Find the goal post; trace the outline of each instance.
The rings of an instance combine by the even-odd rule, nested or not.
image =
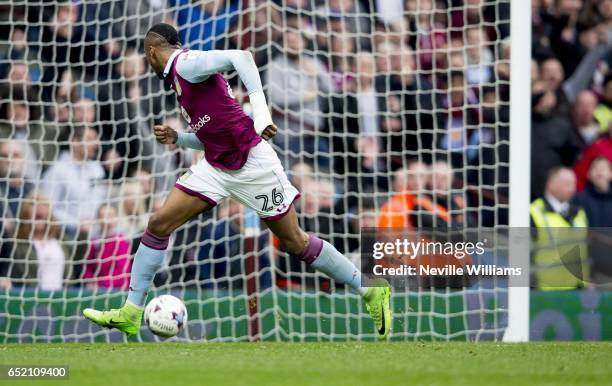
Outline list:
[[[510,113],[510,159],[509,226],[513,229],[527,229],[530,225],[529,213],[530,195],[529,184],[530,180],[531,124],[531,107],[530,103],[531,87],[531,28],[525,28],[525,21],[531,20],[531,6],[525,2],[516,1],[511,4],[511,62]],[[509,282],[508,303],[508,326],[504,336],[504,341],[515,342],[529,341],[529,321],[530,287],[511,277]],[[509,260],[511,265],[529,267],[530,250],[529,243],[520,242],[511,247]]]
[[[269,106],[280,132],[271,142],[301,197],[295,204],[303,230],[326,239],[358,265],[361,228],[376,227],[385,211],[408,191],[423,203],[439,191],[445,217],[478,228],[528,227],[529,113],[530,8],[527,1],[343,0],[235,0],[194,2],[190,0],[72,1],[12,1],[0,6],[0,342],[122,341],[120,334],[95,328],[79,314],[84,307],[115,308],[124,300],[132,257],[151,213],[160,207],[177,178],[202,157],[202,153],[154,143],[152,126],[165,122],[179,130],[188,130],[170,89],[150,71],[143,57],[143,36],[152,23],[174,23],[185,47],[201,49],[248,49],[258,64]],[[361,297],[281,251],[280,245],[252,212],[229,200],[182,226],[171,238],[166,258],[148,297],[170,293],[186,301],[189,317],[186,330],[175,339],[186,341],[325,341],[374,340],[376,334]],[[394,312],[392,340],[528,340],[529,289],[496,279],[469,286],[434,285],[395,289],[392,302]],[[400,219],[415,225],[438,213],[423,206],[397,209]],[[248,97],[235,71],[225,74],[236,98],[249,114]],[[510,264],[528,257],[529,250],[511,249]],[[144,326],[138,340],[157,340]]]

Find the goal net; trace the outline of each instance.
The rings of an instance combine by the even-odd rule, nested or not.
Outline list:
[[[451,227],[502,227],[508,224],[510,21],[510,0],[285,0],[232,0],[12,1],[0,4],[0,245],[0,342],[118,341],[124,339],[116,332],[101,330],[82,318],[80,311],[85,307],[108,308],[121,306],[126,294],[131,261],[150,214],[157,209],[179,176],[203,154],[154,142],[152,126],[164,122],[179,130],[187,129],[171,91],[150,70],[144,61],[142,41],[149,26],[162,21],[177,26],[183,46],[195,49],[246,49],[253,52],[279,133],[272,142],[301,198],[295,203],[303,229],[321,236],[359,264],[360,228],[381,226],[414,227],[441,224]],[[253,212],[230,200],[186,223],[172,237],[166,258],[148,298],[169,292],[185,301],[189,315],[188,328],[176,339],[222,341],[267,340],[314,341],[375,339],[375,329],[360,297],[281,251],[278,243]],[[424,283],[396,287],[393,298],[393,340],[468,340],[501,339],[508,322],[507,282],[492,279],[471,283]],[[235,94],[249,113],[245,90],[234,72],[226,75]],[[143,325],[139,339],[156,340]],[[420,205],[407,205],[401,198],[412,196]]]

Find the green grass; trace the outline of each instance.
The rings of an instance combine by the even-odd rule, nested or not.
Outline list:
[[[103,386],[162,385],[166,386],[199,385],[323,385],[327,386],[344,385],[521,385],[609,385],[612,381],[612,343],[530,343],[526,344],[417,342],[419,343],[213,343],[183,344],[178,343],[78,344],[12,344],[0,346],[0,364],[23,365],[67,364],[70,368],[70,379],[64,380],[0,381],[0,385],[54,385]]]

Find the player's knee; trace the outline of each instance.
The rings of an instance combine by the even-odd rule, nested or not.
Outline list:
[[[155,212],[149,219],[147,227],[148,231],[158,236],[169,236],[174,230],[172,222]]]
[[[293,255],[301,256],[306,248],[308,240],[308,236],[302,232],[297,232],[296,234],[286,237],[280,240],[282,249],[286,252]]]

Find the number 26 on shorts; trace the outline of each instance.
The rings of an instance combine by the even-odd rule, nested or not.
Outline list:
[[[262,211],[271,211],[273,208],[273,206],[268,206],[271,197],[272,204],[275,206],[282,204],[284,200],[284,196],[281,192],[277,191],[277,188],[274,188],[272,191],[270,196],[266,195],[258,195],[254,197],[259,200],[263,200]]]

